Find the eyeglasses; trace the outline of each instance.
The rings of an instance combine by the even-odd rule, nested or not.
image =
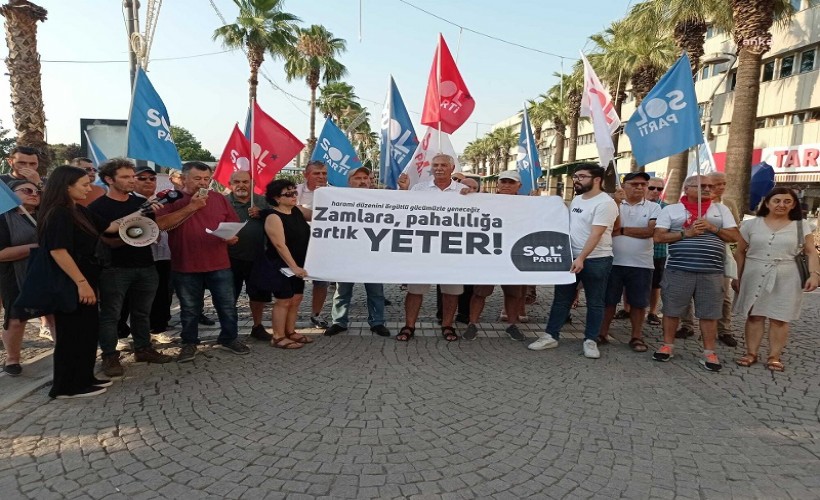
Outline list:
[[[594,176],[590,175],[576,174],[571,176],[572,180],[583,180],[588,178],[592,178]]]
[[[92,167],[87,167],[82,169],[88,173],[96,173],[96,169]]]
[[[298,196],[298,192],[296,191],[292,191],[288,192],[283,192],[278,196],[281,197],[296,197]]]
[[[157,178],[155,176],[151,176],[149,177],[136,177],[136,180],[143,182],[149,182],[147,181],[155,182]]]
[[[651,191],[661,191],[665,188],[662,187],[654,186],[648,186],[647,189]]]
[[[41,190],[24,187],[13,190],[16,192],[21,192],[25,194],[26,195],[32,196],[33,195],[40,196],[42,192]]]

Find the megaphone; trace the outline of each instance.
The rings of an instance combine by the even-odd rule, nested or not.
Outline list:
[[[119,231],[119,235],[123,242],[131,246],[138,247],[142,247],[147,246],[157,241],[160,234],[160,230],[157,224],[152,220],[139,214],[139,212],[123,219],[120,225]]]

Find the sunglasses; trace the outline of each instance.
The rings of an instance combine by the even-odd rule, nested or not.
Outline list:
[[[296,197],[298,196],[298,192],[296,191],[292,191],[288,192],[284,192],[279,195],[279,197]]]
[[[152,181],[150,182],[155,182],[157,178],[155,176],[151,176],[149,177],[136,177],[136,180],[143,182]]]
[[[653,186],[648,186],[647,189],[651,191],[661,191],[665,188],[661,187]]]
[[[42,191],[38,189],[35,189],[24,187],[22,188],[16,189],[13,191],[17,192],[21,192],[26,195],[32,196],[33,195],[40,196],[42,193]]]

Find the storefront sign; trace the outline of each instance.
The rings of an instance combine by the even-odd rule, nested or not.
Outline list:
[[[771,147],[763,149],[761,159],[773,167],[776,173],[793,173],[820,172],[820,164],[817,163],[820,156],[820,144],[803,144],[805,145]]]

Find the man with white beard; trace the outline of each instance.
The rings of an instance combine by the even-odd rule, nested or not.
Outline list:
[[[230,178],[231,192],[224,196],[234,209],[241,222],[248,222],[238,234],[239,240],[237,244],[228,247],[228,251],[234,280],[234,288],[235,300],[240,296],[244,282],[249,301],[253,325],[250,335],[253,339],[271,341],[272,335],[268,333],[262,324],[262,317],[265,305],[272,302],[271,293],[257,290],[249,281],[254,260],[263,252],[265,235],[264,230],[264,221],[259,218],[260,211],[270,207],[263,196],[251,193],[251,179],[249,171],[235,171]]]

